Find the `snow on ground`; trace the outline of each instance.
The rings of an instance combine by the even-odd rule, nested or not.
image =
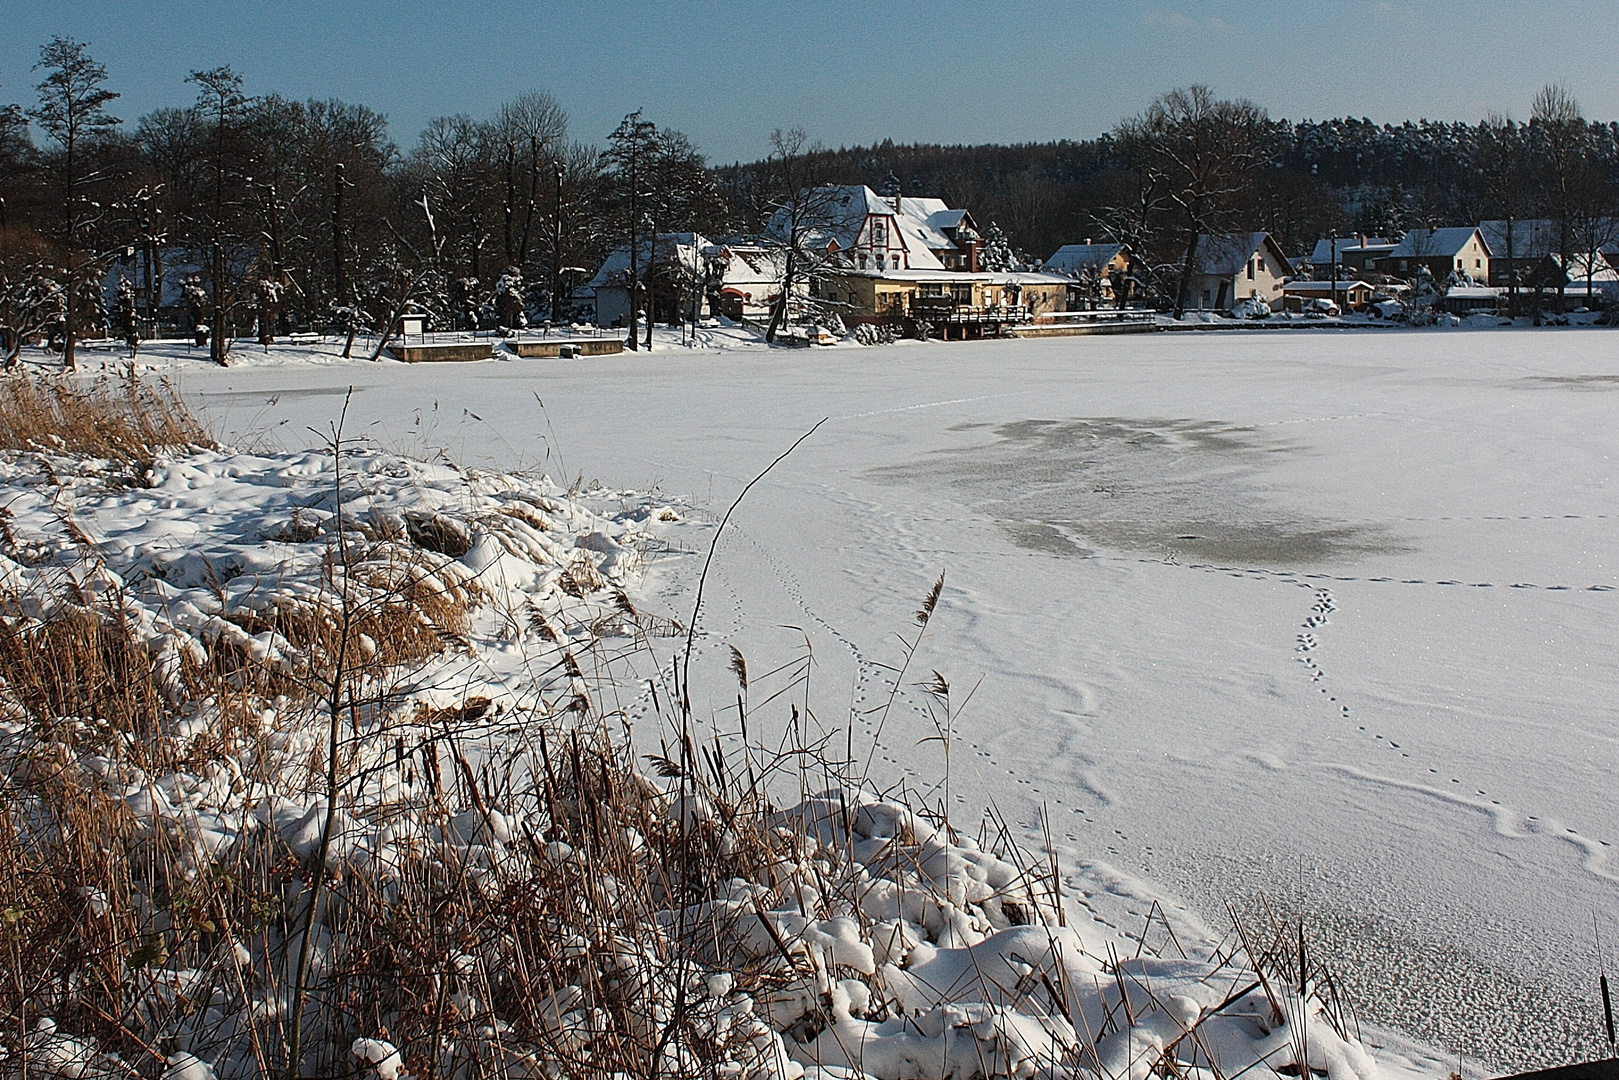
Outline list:
[[[510,805],[452,807],[423,835],[399,809],[428,794],[400,751],[408,726],[483,699],[468,751],[498,755],[522,740],[521,717],[542,714],[586,676],[552,655],[629,633],[616,589],[636,584],[646,555],[710,531],[647,498],[593,487],[583,499],[544,478],[399,457],[335,427],[324,451],[180,449],[137,468],[45,450],[0,455],[4,534],[0,591],[40,618],[99,602],[157,657],[174,703],[186,701],[182,658],[229,645],[269,667],[295,671],[316,648],[288,628],[299,605],[377,612],[389,596],[445,596],[472,613],[464,629],[435,625],[454,647],[425,653],[388,689],[355,708],[356,772],[372,775],[336,815],[329,864],[382,890],[424,840],[448,862],[464,857],[476,882],[519,881],[529,890],[541,861],[571,857],[564,843],[534,844],[545,823]],[[721,1053],[721,1075],[896,1080],[914,1076],[1079,1076],[1078,1063],[1115,1080],[1145,1080],[1163,1059],[1201,1080],[1297,1061],[1334,1080],[1433,1075],[1439,1059],[1418,1046],[1389,1045],[1381,1073],[1337,1005],[1301,1001],[1278,969],[1263,986],[1195,915],[1166,900],[1158,930],[1163,955],[1141,954],[1142,927],[1096,927],[1083,914],[1129,905],[1158,906],[1145,884],[1097,863],[1080,864],[1058,897],[1033,873],[932,825],[903,805],[853,793],[812,797],[770,819],[802,855],[768,863],[763,881],[719,882],[695,925],[735,926],[722,959],[697,972],[645,955],[648,1000],[677,1001],[673,980],[686,977],[704,999],[694,1024]],[[145,836],[185,834],[180,863],[189,874],[273,829],[301,859],[320,858],[325,804],[297,778],[324,737],[317,724],[269,709],[262,716],[265,739],[225,760],[205,753],[222,720],[211,697],[175,733],[186,753],[174,772],[147,771],[118,754],[78,754],[55,745],[8,698],[0,715],[0,774],[29,791],[36,762],[73,763],[95,774]],[[274,954],[269,930],[233,947],[235,983],[218,970],[135,965],[127,976],[139,1017],[158,1016],[170,983],[211,1008],[137,1036],[172,1046],[163,1076],[175,1080],[254,1075],[246,1017],[273,1013]],[[135,1075],[127,1064],[44,1016],[24,1042],[27,1065],[48,1076]],[[406,1063],[392,1042],[361,1035],[349,1049],[368,1075],[393,1080]],[[780,953],[802,952],[809,972],[769,991],[735,984],[733,970],[755,975]],[[668,817],[718,822],[706,801],[671,790],[660,805]],[[576,1010],[557,1019],[586,1054],[595,1022]],[[369,657],[399,646],[378,630],[359,639]],[[656,913],[667,933],[687,925],[691,910]],[[481,981],[456,1006],[481,1017]],[[1170,956],[1164,919],[1182,934]],[[552,1072],[523,1058],[523,1076]]]
[[[306,446],[354,385],[350,419],[387,446],[444,453],[466,466],[542,465],[554,473],[661,492],[717,517],[756,472],[823,416],[829,421],[750,493],[723,539],[706,591],[696,692],[721,723],[735,684],[720,668],[732,643],[763,671],[814,645],[813,705],[828,730],[854,724],[853,745],[874,746],[873,779],[931,787],[945,760],[919,689],[880,733],[866,721],[912,612],[942,569],[946,590],[912,671],[942,673],[966,702],[953,721],[949,800],[968,815],[989,802],[1028,828],[1044,805],[1073,887],[1093,894],[1094,918],[1121,924],[1146,915],[1144,878],[1174,892],[1212,924],[1259,893],[1308,917],[1368,1016],[1500,1067],[1558,1061],[1598,1050],[1591,923],[1617,935],[1619,808],[1605,794],[1618,765],[1619,544],[1608,483],[1618,451],[1619,337],[1602,330],[1424,331],[1184,334],[817,350],[676,350],[575,361],[510,361],[469,365],[173,366],[184,390],[230,438]],[[700,561],[677,548],[650,566],[638,600],[686,618]]]

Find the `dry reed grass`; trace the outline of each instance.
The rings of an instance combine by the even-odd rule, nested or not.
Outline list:
[[[218,1064],[222,1075],[360,1075],[350,1044],[358,1037],[389,1039],[413,1077],[763,1077],[787,1071],[772,1023],[808,1044],[833,1026],[833,991],[863,980],[876,1017],[891,1007],[876,973],[828,969],[801,937],[784,934],[767,910],[784,904],[848,914],[869,938],[871,877],[855,850],[857,763],[810,730],[809,656],[774,669],[781,686],[753,686],[764,706],[792,709],[791,738],[775,750],[695,741],[683,695],[666,684],[653,700],[675,734],[655,761],[664,785],[643,776],[622,737],[617,702],[631,684],[624,652],[568,638],[535,610],[535,648],[568,676],[551,698],[505,714],[476,697],[447,708],[400,707],[399,684],[462,633],[481,595],[474,582],[450,586],[432,572],[443,556],[407,553],[398,537],[377,536],[356,547],[332,541],[322,597],[229,616],[248,633],[278,633],[299,652],[298,666],[268,666],[222,636],[168,681],[122,618],[115,597],[44,606],[0,596],[0,1052],[0,1075],[38,1075],[47,1050],[82,1075],[155,1076],[182,1050]],[[37,385],[7,387],[1,407],[33,418],[15,445],[139,459],[146,452],[203,438],[175,401],[133,387],[103,398]],[[979,905],[1006,926],[1063,922],[1056,860],[1027,859],[1003,822],[979,844],[1019,869]],[[560,587],[575,597],[598,597],[591,624],[628,627],[633,655],[668,633],[583,562],[569,566]],[[1301,1015],[1313,974],[1282,937],[1250,948],[1278,1023]],[[896,830],[886,849],[895,879],[922,882],[923,814]],[[1014,1003],[1041,1014],[1066,1011],[1072,988],[1021,979]],[[1184,1076],[1183,1056],[1208,1055],[1195,1030],[1153,1055],[1152,1073]],[[1098,1039],[1135,1022],[1146,1003],[1126,998],[1105,1017]],[[747,663],[733,654],[743,735],[751,713]],[[906,669],[939,597],[936,585],[904,646]],[[50,443],[45,417],[68,418],[74,436]],[[817,811],[784,819],[771,791]],[[36,1026],[44,1016],[75,1038],[63,1044]],[[1097,1064],[1081,1048],[1051,1070]],[[1281,988],[1284,969],[1300,971],[1298,995]],[[712,972],[725,971],[735,987],[715,993]],[[942,810],[926,828],[954,837]],[[1037,961],[1061,983],[1061,957]]]
[[[112,460],[126,464],[147,462],[159,451],[216,446],[207,429],[185,407],[177,392],[167,382],[151,383],[131,377],[85,383],[71,378],[55,378],[18,374],[0,378],[0,450],[38,451]]]

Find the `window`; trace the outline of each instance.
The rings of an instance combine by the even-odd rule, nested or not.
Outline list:
[[[887,237],[886,222],[879,220],[872,223],[872,231],[873,244],[886,247],[887,241]]]
[[[1256,276],[1256,267],[1257,259],[1250,259],[1247,264],[1247,271],[1246,275],[1248,280],[1254,280]]]

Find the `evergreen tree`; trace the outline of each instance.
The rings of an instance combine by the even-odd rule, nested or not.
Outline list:
[[[96,194],[109,178],[105,169],[97,168],[93,158],[98,143],[106,139],[121,121],[105,108],[120,95],[106,88],[107,70],[89,55],[86,44],[57,36],[42,48],[36,69],[47,73],[37,88],[40,104],[27,114],[55,144],[55,152],[47,157],[57,221],[53,231],[65,296],[63,320],[63,362],[70,369],[76,366],[75,346],[82,319],[85,283],[98,281],[104,251],[98,249],[95,234],[106,213]]]
[[[985,231],[980,257],[980,265],[982,269],[992,272],[1018,271],[1022,267],[1005,234],[993,219]]]

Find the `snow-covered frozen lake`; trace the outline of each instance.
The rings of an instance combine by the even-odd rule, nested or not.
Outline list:
[[[179,383],[229,440],[315,446],[354,385],[348,429],[405,452],[441,451],[462,465],[532,466],[618,488],[653,488],[718,517],[751,476],[823,417],[824,425],[751,492],[720,543],[700,626],[706,632],[693,688],[704,716],[735,699],[723,648],[735,644],[761,673],[814,646],[812,705],[824,728],[852,729],[860,759],[877,737],[868,716],[931,582],[945,572],[944,596],[906,683],[942,673],[966,705],[954,722],[949,799],[970,822],[987,803],[1029,831],[1044,804],[1067,866],[1098,858],[1187,900],[1214,924],[1259,893],[1308,917],[1370,1016],[1507,1066],[1597,1050],[1593,921],[1619,942],[1619,802],[1619,509],[1611,479],[1619,462],[1619,334],[1611,331],[1425,331],[1181,334],[811,350],[669,351],[576,361],[179,368]],[[945,762],[920,690],[910,687],[875,744],[872,777],[931,789]],[[641,602],[685,620],[702,557],[671,552],[652,565]]]

